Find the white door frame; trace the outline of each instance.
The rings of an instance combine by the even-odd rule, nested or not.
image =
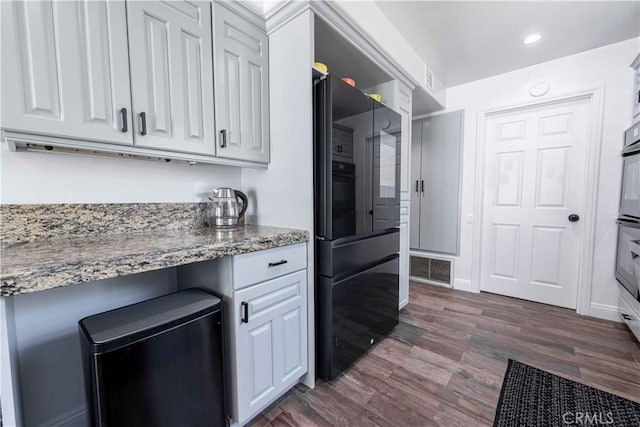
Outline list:
[[[484,193],[486,154],[486,143],[485,138],[487,117],[494,115],[509,112],[585,99],[589,100],[589,116],[590,122],[588,131],[587,152],[587,163],[585,201],[581,216],[584,221],[584,230],[580,253],[577,305],[577,314],[590,315],[590,309],[592,286],[593,255],[595,243],[595,237],[596,209],[601,146],[602,142],[602,128],[604,92],[604,86],[599,86],[594,88],[547,99],[524,102],[513,105],[485,109],[478,111],[475,178],[474,221],[473,229],[471,287],[472,292],[480,292],[481,288],[482,273],[482,238],[484,203]]]

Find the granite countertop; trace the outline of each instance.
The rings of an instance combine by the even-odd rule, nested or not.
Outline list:
[[[231,231],[221,231],[209,228],[152,230],[145,232],[131,232],[94,236],[71,236],[9,244],[2,247],[0,254],[0,296],[5,297],[143,272],[212,259],[227,255],[234,255],[309,241],[309,235],[307,231],[252,225],[243,225]]]

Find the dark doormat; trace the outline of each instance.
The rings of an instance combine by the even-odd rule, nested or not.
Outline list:
[[[602,426],[623,427],[640,427],[640,404],[598,389],[575,382],[513,360],[509,360],[494,420],[494,427]]]

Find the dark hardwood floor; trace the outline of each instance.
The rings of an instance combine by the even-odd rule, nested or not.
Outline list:
[[[492,426],[507,361],[511,358],[573,380],[640,402],[640,345],[623,324],[578,315],[571,310],[485,293],[474,294],[411,282],[410,303],[401,313],[401,320],[394,332],[333,383],[318,380],[313,391],[299,385],[252,421],[252,426],[448,426]]]

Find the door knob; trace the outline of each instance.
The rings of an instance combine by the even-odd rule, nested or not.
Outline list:
[[[571,222],[578,222],[580,219],[579,215],[575,214],[572,214],[568,216],[568,220]]]

